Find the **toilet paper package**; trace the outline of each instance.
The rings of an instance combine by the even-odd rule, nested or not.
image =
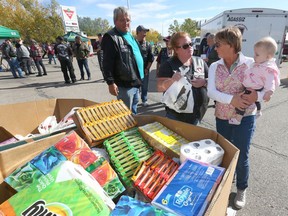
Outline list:
[[[182,164],[186,159],[191,159],[196,160],[214,165],[221,165],[224,154],[224,150],[221,146],[210,139],[205,139],[203,140],[202,140],[191,142],[187,144],[182,145],[180,151],[180,160]]]

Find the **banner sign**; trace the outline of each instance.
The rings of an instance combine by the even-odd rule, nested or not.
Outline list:
[[[76,8],[71,6],[65,6],[61,5],[60,7],[61,7],[62,16],[65,29],[65,32],[73,31],[76,32],[80,32],[76,10]]]

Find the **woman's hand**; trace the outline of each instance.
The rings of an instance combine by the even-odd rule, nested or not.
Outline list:
[[[237,94],[236,93],[233,97],[230,103],[232,105],[236,108],[238,108],[240,110],[245,110],[250,104],[247,100],[243,99],[244,92],[241,93]]]
[[[198,78],[191,80],[191,83],[193,87],[198,88],[205,86],[207,83],[208,82],[204,79]]]

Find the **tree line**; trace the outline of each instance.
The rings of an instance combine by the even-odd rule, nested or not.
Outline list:
[[[0,0],[0,21],[0,25],[13,29],[18,30],[22,38],[26,40],[34,39],[40,42],[53,42],[57,36],[65,34],[62,18],[60,12],[61,11],[59,3],[55,0],[50,0],[47,4],[42,3],[38,0]],[[80,30],[90,36],[95,36],[99,33],[104,33],[113,27],[109,23],[107,19],[98,18],[92,19],[89,17],[78,17],[78,21]],[[197,26],[197,22],[188,18],[180,25],[177,20],[174,20],[173,24],[170,24],[168,31],[170,35],[178,31],[186,31],[193,37],[199,34],[200,30]],[[161,34],[151,28],[146,37],[147,41],[156,43],[162,40]],[[132,35],[136,34],[135,30],[132,30]]]

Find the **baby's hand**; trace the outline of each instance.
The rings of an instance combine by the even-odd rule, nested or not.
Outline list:
[[[263,97],[263,99],[266,103],[267,102],[271,99],[273,92],[272,91],[269,91],[265,92],[265,93]]]

